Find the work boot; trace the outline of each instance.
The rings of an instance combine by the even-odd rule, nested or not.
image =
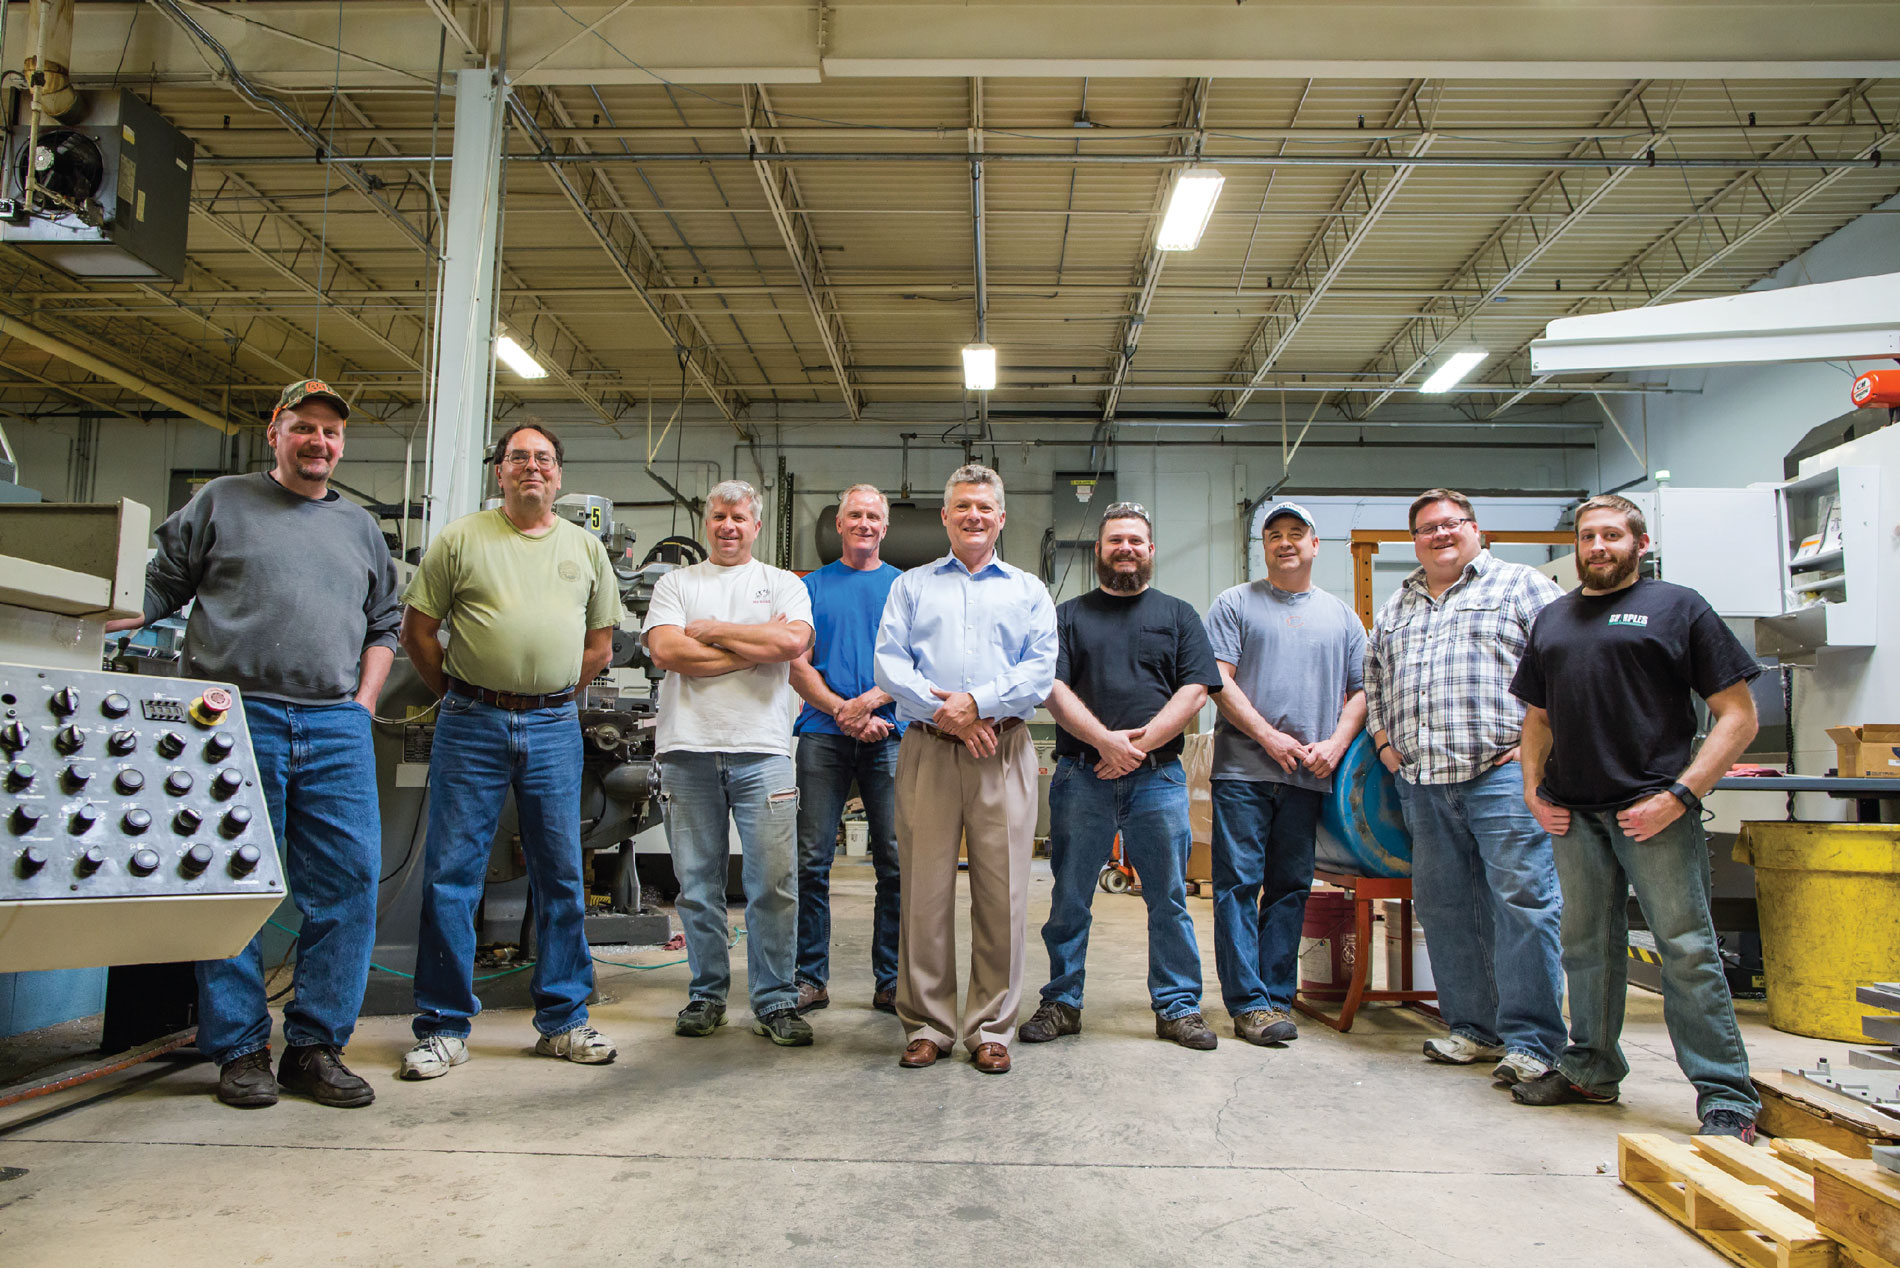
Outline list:
[[[323,1105],[335,1108],[355,1108],[369,1106],[375,1099],[373,1088],[344,1065],[338,1049],[328,1044],[294,1045],[287,1047],[278,1069],[278,1081],[283,1090],[303,1093]]]
[[[1255,1009],[1244,1011],[1234,1017],[1234,1027],[1236,1036],[1252,1044],[1260,1046],[1289,1042],[1298,1037],[1297,1025],[1285,1009]]]
[[[1061,1036],[1080,1033],[1082,1027],[1079,1009],[1054,1001],[1044,1000],[1030,1020],[1019,1028],[1018,1036],[1023,1042],[1032,1043],[1047,1042]]]
[[[1156,1015],[1156,1033],[1159,1038],[1166,1039],[1186,1048],[1203,1051],[1216,1049],[1218,1042],[1217,1036],[1207,1025],[1202,1014],[1197,1012],[1171,1019]]]
[[[1519,1103],[1535,1106],[1552,1106],[1570,1103],[1606,1104],[1618,1100],[1615,1092],[1605,1094],[1587,1090],[1573,1083],[1560,1070],[1552,1070],[1538,1078],[1517,1083],[1511,1087],[1512,1097]]]
[[[242,1108],[261,1108],[276,1104],[279,1098],[279,1083],[271,1073],[270,1053],[267,1047],[233,1059],[221,1065],[216,1095],[225,1104]]]
[[[799,979],[797,983],[797,1002],[795,1006],[796,1012],[801,1015],[828,1007],[829,1001],[828,991],[825,985]]]

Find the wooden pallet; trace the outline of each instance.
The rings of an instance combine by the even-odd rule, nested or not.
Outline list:
[[[1875,1252],[1867,1243],[1878,1239],[1866,1231],[1867,1223],[1851,1215],[1852,1207],[1860,1201],[1852,1194],[1842,1192],[1842,1174],[1872,1167],[1872,1163],[1851,1157],[1812,1140],[1783,1138],[1772,1141],[1771,1149],[1779,1159],[1810,1177],[1812,1203],[1821,1209],[1816,1216],[1816,1226],[1838,1243],[1843,1263],[1864,1268],[1900,1268],[1895,1261]],[[1900,1193],[1900,1182],[1881,1179],[1879,1195],[1891,1203]]]
[[[1835,1268],[1840,1263],[1835,1242],[1818,1230],[1813,1219],[1797,1205],[1805,1179],[1797,1169],[1769,1155],[1754,1160],[1747,1145],[1711,1145],[1712,1138],[1697,1138],[1697,1149],[1655,1134],[1634,1133],[1619,1135],[1619,1177],[1623,1184],[1743,1268]],[[1793,1203],[1784,1194],[1789,1189],[1797,1195]]]
[[[1756,1124],[1762,1132],[1773,1137],[1814,1140],[1852,1158],[1870,1158],[1872,1145],[1900,1144],[1900,1123],[1868,1105],[1780,1071],[1764,1071],[1751,1077],[1762,1103]]]

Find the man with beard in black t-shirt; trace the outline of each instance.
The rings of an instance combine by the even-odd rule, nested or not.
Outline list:
[[[1570,1006],[1570,1042],[1552,1071],[1512,1088],[1515,1099],[1531,1105],[1613,1101],[1628,1069],[1619,1045],[1627,989],[1627,893],[1633,887],[1661,959],[1665,1020],[1681,1069],[1697,1090],[1701,1134],[1752,1139],[1759,1106],[1721,962],[1709,907],[1710,867],[1699,803],[1755,736],[1758,722],[1749,684],[1761,668],[1695,590],[1636,575],[1649,541],[1641,511],[1621,496],[1603,495],[1584,501],[1577,514],[1577,566],[1583,588],[1549,604],[1537,618],[1511,689],[1527,706],[1520,757],[1527,805],[1552,838],[1564,906],[1561,932]],[[1698,753],[1690,760],[1696,725],[1691,692],[1706,700],[1714,721]]]
[[[1201,961],[1185,899],[1184,872],[1191,844],[1188,792],[1180,760],[1182,727],[1220,686],[1219,670],[1201,620],[1191,605],[1151,588],[1154,548],[1151,518],[1136,502],[1111,504],[1099,530],[1095,562],[1100,588],[1061,604],[1056,611],[1059,648],[1054,687],[1046,705],[1060,726],[1050,790],[1053,890],[1050,915],[1042,931],[1052,970],[1037,1012],[1018,1032],[1024,1042],[1042,1042],[1079,1031],[1092,896],[1116,835],[1121,834],[1125,860],[1137,871],[1148,911],[1150,995],[1158,1036],[1195,1050],[1214,1049],[1218,1040],[1200,1013]]]

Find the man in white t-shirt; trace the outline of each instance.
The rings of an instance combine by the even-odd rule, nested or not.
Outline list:
[[[760,529],[760,497],[750,483],[730,479],[710,490],[705,517],[708,561],[669,572],[657,584],[644,627],[650,659],[667,673],[660,687],[657,740],[665,824],[680,891],[677,904],[691,969],[688,1005],[677,1015],[677,1035],[707,1037],[725,1024],[730,972],[725,894],[730,820],[736,820],[743,850],[748,983],[754,1031],[783,1046],[810,1045],[813,1028],[796,1011],[796,839],[798,796],[790,746],[795,701],[788,664],[807,649],[813,636],[808,592],[795,574],[754,560],[751,551]]]

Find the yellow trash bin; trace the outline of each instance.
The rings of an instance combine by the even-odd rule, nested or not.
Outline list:
[[[1744,822],[1734,849],[1733,858],[1755,867],[1769,1019],[1778,1030],[1825,1039],[1866,1043],[1861,1017],[1883,1011],[1857,1002],[1855,988],[1869,983],[1900,980],[1900,827],[1875,824]]]

